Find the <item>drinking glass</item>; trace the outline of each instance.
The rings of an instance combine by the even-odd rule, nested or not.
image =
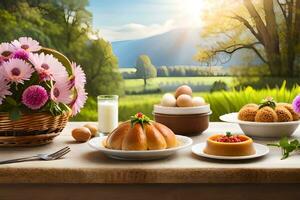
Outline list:
[[[98,107],[98,125],[100,136],[104,136],[108,134],[118,126],[118,96],[116,95],[100,95],[97,97]]]

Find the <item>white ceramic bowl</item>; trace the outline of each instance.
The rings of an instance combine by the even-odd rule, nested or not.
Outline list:
[[[220,116],[220,120],[227,122],[235,123],[239,124],[240,127],[245,134],[249,136],[263,138],[278,138],[286,136],[291,136],[295,131],[299,125],[300,121],[282,122],[257,122],[243,121],[238,119],[238,113],[231,113]]]
[[[132,151],[120,150],[109,149],[103,146],[103,141],[108,137],[96,137],[92,139],[88,142],[89,146],[95,149],[109,157],[122,160],[151,160],[163,158],[171,155],[175,153],[179,150],[183,149],[189,146],[193,143],[192,139],[188,137],[179,135],[176,135],[179,145],[176,147],[167,149],[157,150]]]
[[[198,114],[202,114],[209,113],[211,112],[209,103],[205,105],[201,106],[189,107],[169,107],[158,105],[154,105],[154,109],[153,112],[155,113],[171,115],[185,115]]]

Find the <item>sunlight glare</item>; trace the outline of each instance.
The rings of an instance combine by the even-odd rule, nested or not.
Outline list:
[[[205,5],[204,0],[181,0],[179,3],[179,5],[181,9],[183,14],[187,17],[190,22],[196,25],[197,23],[199,26],[200,20],[200,16],[201,12],[205,9]]]

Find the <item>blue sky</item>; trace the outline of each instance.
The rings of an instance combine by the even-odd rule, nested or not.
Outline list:
[[[93,14],[93,25],[95,29],[100,31],[101,36],[110,41],[117,41],[122,40],[137,39],[151,36],[163,33],[173,29],[194,26],[199,26],[200,22],[196,22],[200,17],[195,18],[193,15],[195,11],[194,8],[195,4],[200,9],[201,5],[198,3],[202,0],[90,0],[90,4],[88,8]]]

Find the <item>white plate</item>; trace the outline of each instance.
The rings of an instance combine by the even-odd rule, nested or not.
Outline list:
[[[282,122],[258,122],[242,121],[238,119],[238,113],[231,113],[220,116],[220,120],[227,122],[233,123],[237,123],[246,135],[255,137],[266,138],[277,138],[287,136],[291,136],[297,128],[299,125],[300,121]]]
[[[224,160],[237,160],[250,159],[260,157],[265,155],[269,153],[269,148],[266,146],[261,144],[255,143],[253,143],[256,153],[252,155],[246,156],[219,156],[207,154],[203,152],[204,148],[205,148],[206,144],[205,142],[201,143],[200,143],[193,145],[192,150],[193,153],[199,156],[208,158]]]
[[[156,113],[162,114],[177,115],[182,115],[199,114],[209,113],[211,112],[209,103],[208,105],[207,103],[206,105],[193,107],[169,107],[158,105],[154,105],[154,109],[153,112]]]
[[[179,142],[179,146],[172,148],[160,150],[151,150],[135,151],[117,150],[109,149],[103,146],[103,140],[107,139],[105,138],[107,137],[96,137],[90,140],[88,143],[92,148],[97,150],[101,152],[107,156],[112,158],[124,160],[151,160],[163,158],[171,155],[175,153],[179,150],[183,149],[189,146],[193,143],[192,139],[188,137],[179,135],[176,135],[177,141]]]

